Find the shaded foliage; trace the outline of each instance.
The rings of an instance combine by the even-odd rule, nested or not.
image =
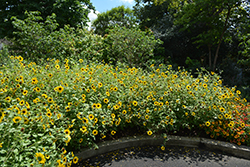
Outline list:
[[[64,25],[68,24],[73,27],[75,27],[79,24],[86,27],[88,19],[88,13],[91,11],[89,10],[94,8],[90,0],[63,0],[59,1],[55,0],[27,0],[23,1],[19,0],[16,1],[2,0],[0,4],[0,38],[7,36],[12,37],[14,29],[11,22],[10,17],[15,16],[19,19],[25,19],[26,17],[24,13],[26,11],[41,11],[41,17],[45,20],[47,16],[52,15],[50,14],[55,13],[57,17],[56,19],[61,29]]]

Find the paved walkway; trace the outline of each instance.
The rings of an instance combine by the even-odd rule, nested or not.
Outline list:
[[[161,146],[144,146],[142,147],[133,147],[122,149],[107,153],[99,155],[83,161],[79,161],[78,165],[73,165],[73,167],[93,167],[91,166],[100,167],[187,167],[191,167],[195,166],[202,167],[250,167],[250,160],[235,157],[224,154],[220,152],[214,152],[205,150],[198,148],[180,147],[170,146],[166,146],[164,151],[161,148]]]

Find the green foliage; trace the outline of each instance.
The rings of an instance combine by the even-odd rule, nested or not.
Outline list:
[[[23,20],[26,18],[25,11],[40,11],[41,16],[44,20],[54,12],[57,16],[56,20],[59,24],[59,28],[63,28],[67,24],[75,28],[79,25],[87,26],[85,25],[88,20],[88,14],[90,11],[90,9],[94,9],[90,0],[59,0],[61,1],[55,0],[44,0],[42,1],[38,0],[34,0],[16,1],[2,0],[0,4],[0,38],[6,37],[13,37],[13,34],[14,28],[11,22],[11,17],[15,16],[16,17]],[[82,7],[85,6],[86,8]]]
[[[201,67],[201,63],[197,60],[196,59],[192,59],[189,57],[188,56],[185,62],[188,66],[188,69],[195,71],[194,70]]]
[[[153,58],[153,53],[158,44],[162,44],[160,40],[156,40],[153,34],[150,30],[146,31],[141,31],[140,29],[136,28],[132,28],[118,27],[118,26],[113,29],[111,29],[106,37],[105,36],[104,43],[105,47],[104,50],[104,60],[108,62],[111,61],[114,63],[118,61],[126,64],[132,67],[144,66],[147,61],[151,58]]]
[[[136,21],[137,21],[133,11],[129,8],[125,8],[124,6],[117,6],[119,7],[112,8],[112,9],[105,12],[101,13],[96,16],[98,16],[97,19],[95,19],[92,25],[92,29],[93,28],[95,33],[103,36],[106,34],[108,29],[112,29],[113,28],[117,25],[127,27],[125,28],[133,27],[136,25]]]
[[[3,44],[2,49],[0,51],[0,67],[1,69],[3,65],[4,67],[7,63],[9,59],[8,58],[9,52],[7,47]]]
[[[154,25],[160,26],[160,24],[158,24],[158,21],[162,19],[167,12],[168,12],[169,2],[164,2],[163,4],[159,5],[152,4],[152,0],[148,0],[144,1],[140,0],[136,0],[136,3],[134,7],[133,8],[134,11],[136,16],[140,22],[139,23],[140,28],[144,30],[146,27],[150,28]]]
[[[78,160],[74,155],[78,149],[85,147],[97,147],[95,142],[111,138],[124,130],[128,131],[129,127],[139,127],[145,135],[153,135],[159,133],[165,136],[172,132],[177,131],[181,128],[204,130],[212,138],[222,138],[233,143],[250,145],[250,131],[249,127],[250,121],[249,105],[246,100],[240,98],[241,92],[233,87],[224,87],[220,76],[214,72],[210,73],[205,70],[197,72],[197,78],[193,77],[190,73],[183,69],[173,70],[171,65],[166,66],[162,64],[157,68],[152,64],[149,71],[145,71],[139,68],[123,68],[119,66],[115,67],[107,64],[94,63],[84,64],[82,59],[76,62],[66,59],[62,62],[54,59],[50,59],[40,66],[33,62],[28,62],[20,56],[9,56],[10,62],[0,72],[0,155],[0,162],[2,166],[54,166],[65,165],[70,166]]]
[[[150,28],[154,25],[158,26],[162,26],[161,21],[163,18],[167,18],[170,17],[174,18],[176,13],[182,9],[183,7],[187,2],[187,0],[135,0],[136,3],[134,7],[133,5],[133,9],[137,18],[139,19],[141,29],[145,29],[145,27],[149,27]]]
[[[197,0],[187,3],[181,11],[178,11],[176,20],[175,21],[175,25],[182,25],[184,30],[194,29],[194,27],[198,27],[202,31],[194,38],[196,39],[195,43],[197,43],[201,46],[207,46],[209,51],[208,56],[209,54],[209,63],[210,69],[214,71],[216,67],[217,59],[219,55],[219,51],[221,43],[225,40],[230,41],[231,39],[228,32],[233,26],[238,24],[244,17],[244,10],[241,6],[242,1],[234,0],[220,1],[212,2],[208,0]],[[214,60],[212,66],[212,49],[214,46],[216,47]]]
[[[31,58],[33,61],[37,61],[42,58],[52,58],[63,59],[68,58],[79,59],[80,57],[86,59],[98,58],[101,57],[102,37],[97,35],[93,35],[93,33],[81,28],[74,28],[67,25],[57,30],[58,25],[55,14],[48,16],[44,22],[40,22],[42,19],[39,12],[28,12],[24,13],[28,16],[25,20],[20,20],[13,16],[13,25],[18,29],[14,33],[17,37],[17,39],[12,39],[13,44],[10,48],[27,58]]]
[[[185,62],[187,55],[192,59],[196,59],[200,62],[200,55],[204,54],[203,48],[197,49],[197,44],[193,44],[192,38],[200,33],[197,29],[193,29],[190,31],[180,31],[181,26],[174,25],[175,16],[176,12],[182,8],[184,2],[180,1],[166,1],[160,4],[156,4],[151,0],[136,0],[136,4],[133,8],[135,12],[136,17],[140,20],[139,27],[143,30],[146,28],[150,28],[153,32],[156,38],[161,40],[165,43],[161,44],[165,51],[165,53],[158,56],[162,59],[164,59],[165,62],[170,60],[174,63],[176,63],[181,66],[186,66]]]
[[[238,63],[242,65],[248,67],[246,68],[250,69],[250,33],[249,33],[245,35],[241,35],[241,37],[240,37],[242,41],[240,44],[240,48],[241,47],[244,49],[241,51],[240,52],[245,58],[238,61]],[[250,27],[249,28],[250,30]]]

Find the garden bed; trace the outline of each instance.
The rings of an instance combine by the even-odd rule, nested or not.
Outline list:
[[[0,131],[1,135],[0,142],[0,162],[4,166],[16,165],[23,166],[53,166],[77,163],[78,157],[73,153],[84,148],[98,148],[97,143],[106,140],[114,140],[126,136],[131,136],[135,134],[153,135],[158,134],[165,138],[170,135],[209,137],[214,139],[231,142],[240,145],[250,145],[249,103],[240,97],[241,92],[234,87],[230,88],[222,85],[221,77],[213,72],[197,71],[197,79],[185,70],[180,68],[176,72],[171,65],[160,65],[156,67],[152,64],[148,71],[137,68],[128,68],[93,62],[85,65],[82,59],[78,61],[47,59],[39,65],[25,60],[20,56],[10,56],[8,65],[1,69],[0,74],[1,83],[0,92],[0,112]]]

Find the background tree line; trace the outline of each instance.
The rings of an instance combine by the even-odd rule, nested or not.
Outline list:
[[[39,50],[37,53],[40,57],[46,53],[51,56],[55,55],[60,56],[78,55],[85,56],[86,59],[95,57],[96,60],[103,60],[114,63],[118,60],[133,66],[144,66],[143,62],[158,63],[170,63],[175,67],[182,66],[193,71],[197,68],[203,67],[211,71],[222,72],[225,83],[230,86],[238,85],[246,94],[250,94],[249,86],[250,82],[250,49],[249,2],[246,0],[142,0],[135,0],[135,6],[131,9],[120,6],[99,14],[97,19],[92,23],[92,31],[79,31],[86,27],[88,20],[87,14],[94,8],[90,0],[36,1],[5,1],[0,4],[0,38],[6,37],[13,38],[19,50],[24,47],[23,53],[29,53],[35,56],[33,51],[28,50],[30,44]],[[34,34],[47,34],[42,38],[36,38],[37,43],[31,42],[34,38]],[[39,17],[27,14],[25,11],[40,11]],[[60,44],[59,45],[58,41],[68,41]],[[87,47],[88,43],[91,43],[92,47]],[[85,39],[80,39],[81,35]]]
[[[197,68],[203,67],[211,71],[222,72],[225,83],[230,86],[237,85],[241,87],[246,94],[250,93],[249,87],[250,81],[250,58],[249,50],[250,38],[249,9],[250,3],[246,0],[180,0],[135,0],[136,3],[132,10],[126,9],[127,14],[134,16],[127,19],[122,16],[118,19],[119,14],[116,9],[118,8],[99,14],[97,19],[93,23],[93,28],[97,34],[104,35],[98,32],[100,29],[97,25],[104,22],[103,16],[105,15],[107,25],[103,29],[107,30],[112,28],[116,22],[123,18],[123,22],[129,25],[137,26],[142,30],[151,30],[157,39],[163,40],[162,49],[156,48],[154,56],[156,60],[160,60],[165,63],[170,63],[176,66],[182,66],[193,71]],[[137,20],[130,21],[135,15]],[[111,17],[111,20],[106,19]]]

